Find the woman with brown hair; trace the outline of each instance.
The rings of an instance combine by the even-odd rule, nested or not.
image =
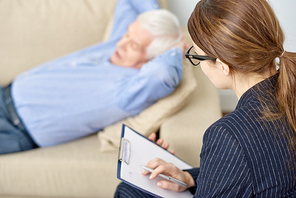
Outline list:
[[[200,65],[203,71],[218,88],[225,89],[232,89],[236,94],[239,100],[237,107],[233,112],[223,117],[208,128],[204,135],[202,152],[200,156],[200,167],[185,171],[177,169],[174,165],[159,159],[154,159],[146,165],[154,170],[149,179],[153,179],[160,173],[169,175],[186,183],[195,197],[296,197],[296,53],[286,52],[283,47],[284,35],[279,23],[271,7],[266,0],[201,0],[197,5],[188,22],[188,29],[194,44],[185,55],[194,65]],[[141,192],[122,184],[117,188],[116,197],[150,197]],[[158,187],[183,192],[186,188],[168,181],[162,180],[157,183]],[[142,174],[147,175],[148,171]]]

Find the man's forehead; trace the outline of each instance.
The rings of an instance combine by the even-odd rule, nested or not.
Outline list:
[[[134,41],[138,44],[142,46],[145,45],[143,46],[149,45],[153,38],[152,34],[147,30],[143,28],[138,20],[137,20],[130,24],[128,28],[128,33]]]

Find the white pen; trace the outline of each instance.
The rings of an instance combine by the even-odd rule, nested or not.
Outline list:
[[[188,187],[186,186],[188,185],[183,182],[169,176],[167,176],[163,174],[159,174],[158,176],[159,176],[170,181],[175,183],[184,187]],[[141,169],[142,168],[150,172],[151,174],[154,170],[148,167],[141,165]]]

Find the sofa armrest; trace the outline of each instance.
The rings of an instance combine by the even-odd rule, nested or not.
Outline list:
[[[201,151],[202,143],[202,138],[205,131],[210,125],[220,118],[222,114],[221,111],[219,100],[218,90],[203,73],[200,67],[194,67],[193,71],[197,81],[198,85],[185,107],[180,111],[169,118],[161,125],[160,132],[160,138],[163,138],[165,141],[170,143],[170,149],[175,150],[177,156],[193,166],[198,167],[200,162],[199,155]]]

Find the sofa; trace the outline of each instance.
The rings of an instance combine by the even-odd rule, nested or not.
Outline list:
[[[98,197],[107,198],[112,197],[119,182],[116,176],[117,170],[118,146],[121,124],[125,123],[146,136],[153,132],[158,132],[159,136],[170,143],[170,149],[175,150],[176,155],[193,166],[199,166],[199,154],[201,149],[203,133],[209,125],[221,117],[221,112],[219,104],[219,98],[217,90],[203,73],[200,68],[191,66],[188,61],[184,59],[184,67],[186,71],[180,85],[173,94],[156,103],[139,115],[114,124],[99,132],[81,139],[55,146],[36,149],[24,152],[4,155],[0,155],[0,198],[41,197]],[[108,39],[112,25],[113,11],[117,0],[29,0],[1,0],[0,5],[0,25],[1,29],[0,46],[0,86],[6,86],[20,73],[45,62],[59,57],[80,49]],[[168,8],[168,0],[159,0],[161,7]],[[188,89],[178,102],[174,101],[175,96],[181,93]],[[184,33],[188,39],[188,34],[184,27]]]

